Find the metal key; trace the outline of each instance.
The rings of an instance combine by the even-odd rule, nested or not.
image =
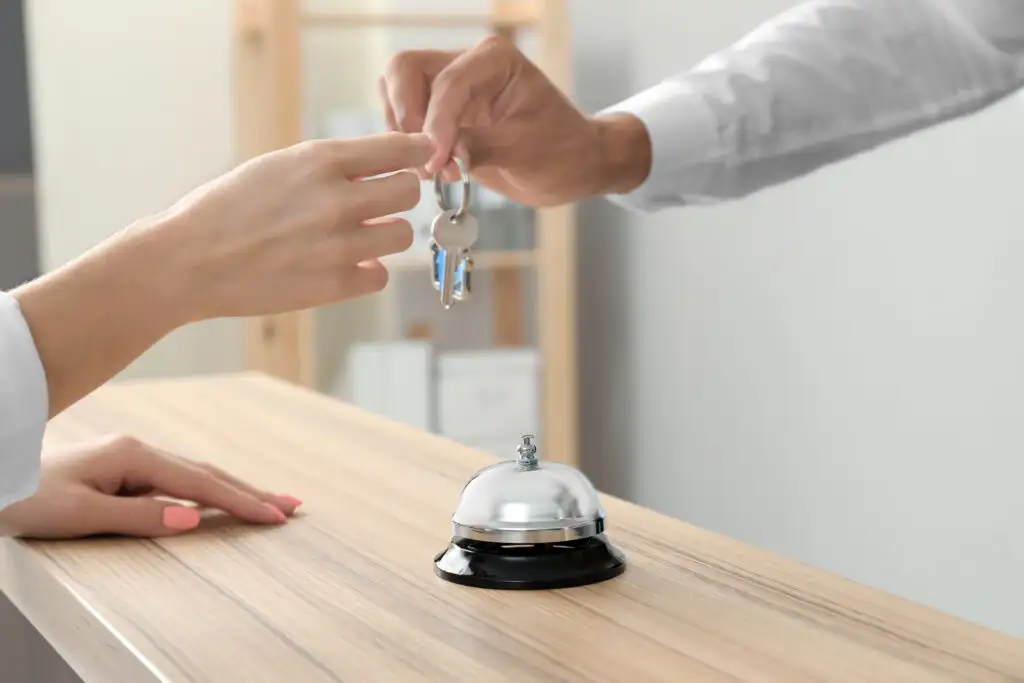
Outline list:
[[[463,163],[455,158],[462,178],[463,194],[461,205],[457,210],[447,208],[440,174],[434,175],[435,194],[442,212],[434,219],[431,229],[431,244],[433,267],[432,277],[435,289],[441,291],[441,304],[448,310],[454,300],[462,301],[468,298],[470,291],[470,275],[472,268],[471,248],[478,238],[479,229],[475,218],[468,213],[470,194],[470,180]]]
[[[468,292],[466,274],[469,258],[469,251],[479,235],[476,219],[466,213],[460,218],[455,210],[447,210],[438,215],[434,220],[431,231],[432,238],[437,248],[435,252],[435,272],[439,271],[439,287],[441,294],[441,303],[446,309],[450,308],[453,299],[458,293],[460,300],[464,300]],[[458,274],[464,277],[457,278]]]
[[[456,301],[464,301],[469,298],[471,288],[473,257],[467,252],[463,252],[457,263],[451,298]],[[433,283],[434,289],[440,292],[446,261],[446,253],[431,239],[430,246],[432,254],[433,274]]]

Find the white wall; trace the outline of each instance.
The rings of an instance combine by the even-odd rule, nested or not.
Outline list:
[[[1024,375],[1024,197],[1019,182],[1024,133],[1019,100],[743,202],[718,208],[672,211],[654,216],[627,216],[600,200],[584,206],[581,230],[584,433],[588,468],[602,487],[708,528],[1024,637]],[[633,3],[628,13],[612,0],[575,1],[574,14],[578,98],[589,108],[604,106],[691,64],[792,2],[784,0]]]
[[[230,68],[230,3],[204,0],[94,0],[70,3],[63,0],[32,0],[26,3],[40,222],[41,264],[46,271],[66,262],[139,217],[160,210],[193,187],[228,169],[232,161]],[[231,320],[188,327],[171,335],[142,358],[126,374],[174,374],[240,367],[240,327]]]
[[[191,189],[234,165],[231,66],[232,0],[91,0],[87,2],[32,0],[26,4],[40,219],[41,265],[46,271],[70,260],[134,220],[163,208]],[[372,72],[385,58],[373,51],[381,35],[320,31],[308,32],[304,49],[305,106],[311,134],[317,134],[316,122],[330,107],[365,101],[374,94]],[[233,319],[201,323],[176,331],[133,364],[123,376],[173,375],[241,369],[242,365],[241,324]],[[328,350],[342,343],[348,333],[372,320],[359,304],[323,311],[327,333],[318,341]],[[308,9],[352,8],[374,0],[306,0]]]

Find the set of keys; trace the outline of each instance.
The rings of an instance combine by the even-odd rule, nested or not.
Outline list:
[[[463,192],[460,207],[456,209],[447,208],[440,171],[434,177],[435,194],[441,212],[434,220],[431,227],[432,276],[434,288],[440,292],[441,305],[448,310],[454,301],[466,301],[471,293],[472,247],[478,238],[479,230],[476,220],[468,211],[470,200],[470,178],[462,161],[455,157],[460,173]]]

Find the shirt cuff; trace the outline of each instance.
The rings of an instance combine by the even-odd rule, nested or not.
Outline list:
[[[31,333],[15,298],[6,292],[0,292],[0,509],[33,495],[38,485],[43,438],[49,415],[49,398],[45,372]]]
[[[711,186],[726,153],[722,148],[714,111],[696,88],[683,80],[666,80],[600,112],[598,116],[614,114],[630,114],[638,118],[646,127],[651,143],[652,165],[649,175],[641,185],[626,194],[607,195],[609,200],[626,209],[641,212],[653,212],[667,207],[715,202],[719,200],[704,193]]]

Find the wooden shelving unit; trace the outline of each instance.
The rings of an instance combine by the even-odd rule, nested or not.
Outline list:
[[[310,27],[340,27],[350,29],[389,27],[436,29],[477,27],[515,40],[524,31],[536,31],[540,52],[537,63],[566,94],[571,94],[569,27],[565,0],[481,0],[479,13],[304,13],[301,0],[235,0],[235,105],[238,161],[298,142],[302,139],[301,52],[303,31]],[[474,271],[487,271],[493,279],[492,294],[495,345],[500,346],[523,346],[522,299],[524,277],[531,268],[536,277],[537,343],[540,357],[539,398],[543,446],[546,458],[575,465],[579,456],[576,333],[575,211],[573,206],[538,209],[535,213],[536,244],[533,250],[477,252],[474,256]],[[317,365],[314,321],[310,310],[247,320],[245,357],[247,366],[305,386],[314,386]],[[392,270],[429,269],[426,254],[410,253],[393,256],[387,263]]]

